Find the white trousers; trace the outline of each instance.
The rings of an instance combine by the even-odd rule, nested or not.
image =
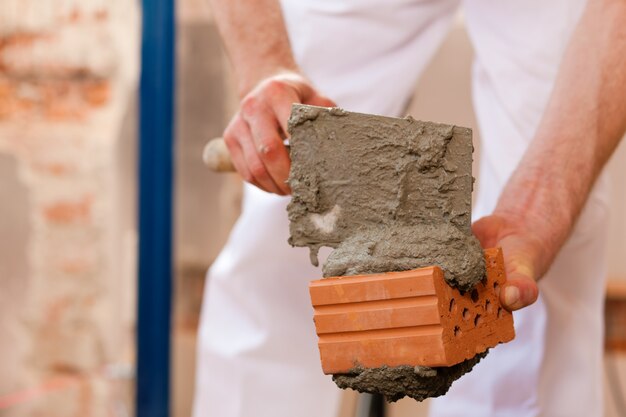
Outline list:
[[[310,265],[307,248],[291,248],[288,244],[287,198],[271,195],[246,185],[242,213],[224,249],[209,272],[199,336],[195,417],[335,417],[341,392],[321,370],[307,286],[308,280],[320,278],[322,272]],[[517,338],[511,343],[497,347],[472,372],[455,382],[447,395],[432,402],[431,415],[438,417],[520,417],[539,416],[590,417],[602,415],[602,379],[603,297],[608,206],[607,186],[603,175],[597,183],[574,232],[540,286],[540,299],[531,307],[515,313]],[[401,116],[414,90],[417,79],[444,38],[460,2],[452,0],[284,0],[283,9],[296,59],[318,88],[347,110]],[[468,0],[463,4],[467,27],[476,52],[473,73],[473,100],[483,140],[475,219],[491,212],[503,187],[532,138],[547,103],[564,49],[584,7],[584,0]]]

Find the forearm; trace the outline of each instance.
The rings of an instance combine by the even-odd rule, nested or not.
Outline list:
[[[534,269],[537,277],[544,273],[569,235],[596,179],[626,130],[626,2],[622,0],[591,0],[574,33],[561,65],[554,90],[535,137],[500,198],[496,213],[510,217],[523,226],[540,247]]]
[[[266,191],[286,196],[290,191],[287,180],[290,169],[289,153],[284,145],[284,140],[288,135],[288,121],[293,103],[299,103],[328,107],[337,106],[334,102],[318,92],[308,79],[302,75],[293,56],[279,0],[210,0],[218,27],[235,72],[240,100],[240,106],[225,130],[223,136],[234,166],[246,181]]]
[[[234,69],[239,93],[242,97],[246,94],[260,81],[282,71],[298,71],[290,46],[281,8],[278,0],[210,0],[217,24]]]

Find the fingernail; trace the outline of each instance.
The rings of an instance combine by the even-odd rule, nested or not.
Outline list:
[[[512,307],[519,301],[520,297],[520,293],[518,288],[514,286],[509,286],[505,288],[504,295],[504,301],[506,306]]]

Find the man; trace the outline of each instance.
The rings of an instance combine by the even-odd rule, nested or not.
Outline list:
[[[500,299],[515,314],[517,339],[497,348],[469,374],[455,382],[447,395],[432,402],[431,416],[602,416],[602,315],[607,223],[607,185],[602,169],[626,129],[626,0],[469,0],[463,3],[467,27],[476,52],[472,78],[475,109],[483,140],[480,171],[474,230],[484,247],[502,246],[509,280]],[[234,67],[242,105],[223,135],[237,170],[251,185],[246,185],[243,212],[227,244],[210,273],[200,334],[195,417],[330,417],[336,415],[339,392],[320,371],[306,283],[321,274],[309,265],[306,250],[287,246],[288,225],[285,212],[289,158],[282,144],[292,102],[326,106],[338,105],[352,111],[402,116],[418,77],[444,37],[460,2],[454,0],[287,0],[212,0],[215,16]]]

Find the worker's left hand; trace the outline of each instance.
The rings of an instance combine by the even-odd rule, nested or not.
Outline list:
[[[507,281],[500,294],[500,300],[504,307],[510,311],[518,310],[534,303],[538,296],[538,289],[537,282],[541,269],[540,264],[542,249],[540,242],[528,233],[528,229],[523,227],[519,222],[510,220],[501,215],[492,215],[480,219],[471,226],[474,233],[479,240],[483,248],[502,247],[507,277]]]

